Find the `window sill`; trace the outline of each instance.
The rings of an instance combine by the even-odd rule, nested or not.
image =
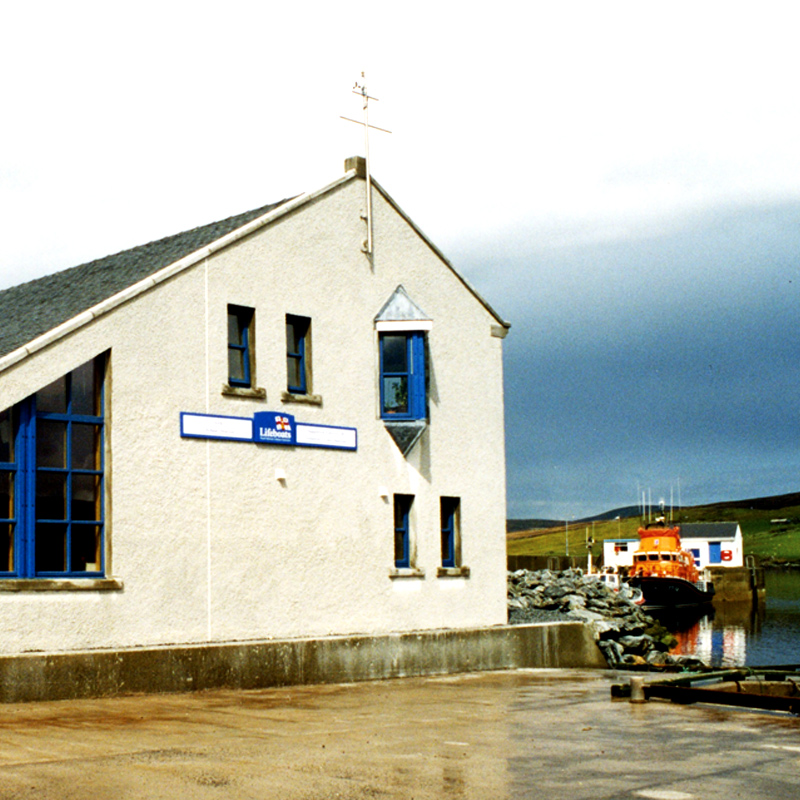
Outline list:
[[[234,387],[227,384],[223,384],[221,392],[223,396],[237,397],[266,400],[266,390],[263,388],[256,388]]]
[[[58,578],[48,579],[11,579],[0,579],[0,592],[34,592],[53,591],[57,592],[64,591],[68,592],[77,591],[120,591],[125,587],[121,580],[113,578],[70,578],[62,579]]]
[[[437,567],[437,577],[459,577],[468,578],[470,575],[470,568],[467,566],[462,566],[458,567]]]
[[[425,574],[424,570],[417,568],[397,568],[390,570],[389,577],[393,579],[398,578],[424,578]]]
[[[309,394],[301,394],[284,391],[281,396],[282,402],[289,403],[296,403],[300,404],[322,406],[323,400],[321,395]]]

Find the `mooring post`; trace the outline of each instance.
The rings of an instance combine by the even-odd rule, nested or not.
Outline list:
[[[630,682],[630,703],[646,703],[646,698],[644,690],[644,680],[640,677],[631,677]]]

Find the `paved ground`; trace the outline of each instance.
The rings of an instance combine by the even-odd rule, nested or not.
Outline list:
[[[800,794],[800,717],[706,707],[684,707],[656,701],[640,706],[610,699],[611,673],[561,670],[536,670],[344,685],[256,691],[228,691],[0,706],[0,798],[4,800],[82,798],[125,800],[129,798],[247,798],[291,800],[378,798],[475,798],[497,800],[508,798],[619,800],[630,797],[657,800],[795,800]]]

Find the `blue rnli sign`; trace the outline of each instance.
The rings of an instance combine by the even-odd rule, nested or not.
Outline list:
[[[266,411],[255,413],[253,419],[253,441],[257,443],[291,445],[296,445],[296,430],[295,419],[293,415]]]

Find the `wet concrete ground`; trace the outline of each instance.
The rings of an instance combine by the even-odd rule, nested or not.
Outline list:
[[[610,699],[609,685],[628,678],[598,671],[530,670],[330,686],[133,697],[0,706],[0,799],[5,800],[81,798],[125,800],[129,798],[245,798],[299,800],[382,798],[579,799],[723,800],[795,800],[800,794],[800,719],[792,716],[696,706],[679,706],[655,700],[643,706]]]

